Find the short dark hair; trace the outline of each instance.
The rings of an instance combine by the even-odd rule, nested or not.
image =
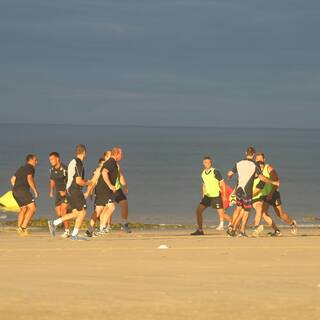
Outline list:
[[[35,157],[36,159],[36,155],[34,154],[28,154],[26,157],[26,162],[30,162],[29,161],[34,159]]]
[[[254,147],[251,146],[247,148],[246,155],[249,156],[254,156],[256,153],[256,151]]]
[[[85,151],[86,153],[86,149],[85,145],[81,144],[80,144],[76,146],[76,155],[79,155],[84,153]]]
[[[49,157],[54,156],[60,159],[60,156],[58,152],[51,152],[49,155]]]
[[[202,159],[204,160],[208,160],[212,161],[212,158],[210,156],[206,156]]]
[[[258,152],[257,154],[256,152],[256,156],[261,156],[264,160],[265,158],[265,154],[262,152]]]

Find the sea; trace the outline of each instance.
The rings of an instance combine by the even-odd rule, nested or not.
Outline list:
[[[64,163],[68,164],[74,156],[75,146],[80,143],[87,145],[88,155],[85,163],[86,179],[90,177],[104,151],[118,145],[125,151],[122,166],[128,181],[129,196],[130,221],[149,224],[175,224],[190,225],[195,224],[195,210],[201,198],[201,185],[202,157],[210,155],[214,160],[214,167],[220,170],[224,177],[237,161],[243,159],[246,148],[252,146],[266,154],[268,163],[275,167],[282,181],[281,192],[284,209],[301,224],[313,224],[320,216],[318,196],[320,196],[320,130],[284,129],[260,129],[193,127],[148,127],[126,126],[45,125],[33,124],[0,124],[0,195],[10,190],[10,178],[23,163],[28,152],[37,154],[39,159],[35,178],[41,195],[37,200],[38,210],[35,218],[47,218],[54,217],[54,202],[49,197],[49,171],[48,154],[53,151],[59,152]],[[208,209],[205,215],[206,225],[215,225],[218,221],[216,212],[212,209]],[[89,200],[89,214],[94,206]],[[228,183],[235,186],[236,178]],[[17,214],[9,214],[12,220]],[[115,222],[120,217],[117,211]]]

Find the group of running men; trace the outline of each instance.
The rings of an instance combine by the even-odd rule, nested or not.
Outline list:
[[[112,216],[116,209],[115,203],[119,204],[121,209],[121,227],[126,233],[131,233],[128,221],[128,201],[126,195],[128,191],[126,180],[122,170],[120,166],[120,162],[123,158],[123,152],[121,148],[116,147],[109,151],[104,152],[103,156],[99,161],[99,166],[94,172],[91,180],[85,180],[84,161],[87,155],[87,151],[85,145],[77,145],[75,158],[67,166],[62,163],[59,153],[55,152],[50,153],[49,160],[51,166],[50,171],[50,197],[55,197],[55,210],[58,218],[54,220],[49,220],[48,225],[51,235],[55,236],[57,227],[63,223],[64,229],[63,238],[70,238],[73,240],[83,240],[78,234],[87,213],[87,199],[92,197],[95,192],[94,211],[89,222],[89,226],[85,233],[87,237],[93,237],[111,232],[111,226]],[[28,227],[32,218],[36,211],[36,204],[35,199],[39,196],[34,177],[38,160],[36,155],[32,154],[27,156],[25,165],[19,168],[11,180],[13,196],[17,202],[20,208],[18,220],[18,233],[23,236],[28,235]],[[74,227],[72,233],[70,230],[70,220],[74,220]],[[98,220],[100,222],[98,230],[94,229]],[[84,187],[87,187],[86,193],[82,192]]]
[[[69,163],[68,167],[63,164],[58,153],[53,151],[49,156],[50,167],[50,197],[55,197],[55,210],[58,218],[54,220],[49,220],[48,225],[51,235],[55,237],[57,226],[64,224],[64,232],[62,237],[77,240],[81,240],[78,234],[87,212],[87,205],[86,200],[95,193],[94,210],[85,233],[87,237],[93,237],[111,232],[112,216],[116,209],[115,203],[119,204],[121,209],[121,228],[126,232],[131,233],[128,221],[128,201],[126,195],[128,191],[126,180],[120,165],[123,155],[122,149],[117,147],[105,152],[90,180],[85,180],[84,169],[84,163],[87,153],[86,146],[77,144],[75,158]],[[253,207],[256,212],[252,235],[257,238],[264,229],[261,223],[262,218],[275,230],[269,234],[273,236],[281,236],[280,230],[269,214],[269,207],[273,207],[277,216],[291,227],[292,233],[297,233],[297,224],[283,209],[279,191],[280,181],[276,171],[272,166],[266,163],[266,159],[264,153],[257,153],[253,147],[249,147],[246,152],[246,157],[237,163],[227,174],[228,179],[232,179],[233,175],[238,174],[238,182],[236,187],[230,195],[227,191],[228,187],[222,177],[221,173],[213,167],[212,158],[206,156],[203,160],[204,169],[201,175],[203,186],[203,198],[197,208],[196,213],[198,229],[190,235],[204,235],[203,228],[203,212],[209,207],[216,209],[220,219],[220,223],[216,230],[224,230],[224,221],[228,221],[227,234],[233,237],[237,235],[241,237],[247,237],[246,228],[250,212]],[[20,208],[18,220],[18,233],[23,236],[28,234],[28,227],[32,218],[36,211],[35,199],[39,196],[34,178],[35,170],[38,160],[36,155],[32,154],[27,156],[25,165],[19,168],[11,180],[13,195]],[[236,208],[231,218],[224,209],[229,206],[231,198],[235,198]],[[70,220],[75,220],[73,231],[70,231]],[[99,221],[99,229],[95,229],[97,221]],[[84,187],[87,187],[86,193],[82,192]]]
[[[256,213],[254,221],[252,236],[257,238],[265,228],[261,223],[262,217],[274,230],[268,234],[271,236],[281,236],[281,232],[276,224],[269,214],[269,208],[272,207],[279,218],[290,226],[293,234],[297,234],[297,223],[284,211],[279,190],[280,182],[277,172],[271,165],[266,163],[266,156],[262,153],[257,153],[253,147],[249,147],[246,151],[246,155],[244,159],[236,163],[234,167],[227,174],[229,181],[236,173],[238,176],[238,182],[236,187],[229,196],[227,189],[228,187],[222,177],[221,173],[213,167],[213,162],[211,157],[206,157],[202,160],[204,169],[201,175],[203,188],[203,198],[197,208],[196,213],[198,229],[190,235],[198,236],[204,235],[203,228],[203,212],[209,207],[216,209],[220,219],[220,223],[216,230],[224,230],[224,221],[228,221],[227,234],[232,237],[236,236],[243,237],[247,237],[246,228],[250,211],[254,208]],[[229,206],[229,200],[235,197],[236,207],[232,217],[226,214],[225,208]],[[225,202],[228,205],[224,206]]]

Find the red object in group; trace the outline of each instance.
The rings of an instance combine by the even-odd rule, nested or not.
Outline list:
[[[223,198],[223,205],[224,209],[226,209],[230,207],[230,197],[233,192],[233,188],[226,184],[225,187],[226,185],[226,196],[227,197]]]

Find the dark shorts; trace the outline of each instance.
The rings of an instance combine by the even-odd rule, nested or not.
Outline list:
[[[22,190],[14,190],[13,192],[13,196],[17,203],[18,203],[19,207],[23,207],[35,202],[35,200],[33,196],[29,190],[25,190],[21,189]]]
[[[250,195],[246,194],[242,188],[238,188],[236,191],[236,203],[237,207],[240,207],[246,211],[250,211],[252,208],[253,201],[252,199],[252,195]]]
[[[57,191],[55,198],[55,206],[57,207],[61,205],[62,204],[68,204],[68,199],[67,195],[63,196],[58,192]]]
[[[217,197],[213,197],[203,196],[205,197],[201,200],[200,204],[206,207],[206,208],[211,207],[217,209],[223,209],[223,205],[221,196]]]
[[[112,194],[104,193],[102,194],[96,194],[95,198],[95,202],[94,205],[97,206],[107,206],[109,204],[114,202],[114,195]]]
[[[127,200],[127,198],[125,194],[122,189],[120,189],[116,191],[114,195],[114,198],[115,202],[119,204],[122,200],[123,201]]]
[[[85,198],[82,191],[80,190],[70,190],[67,198],[71,212],[72,211],[74,210],[81,211],[87,208],[87,206]]]
[[[275,191],[272,196],[272,199],[270,200],[266,199],[265,202],[271,206],[276,207],[280,206],[282,203],[280,193],[279,191]]]

